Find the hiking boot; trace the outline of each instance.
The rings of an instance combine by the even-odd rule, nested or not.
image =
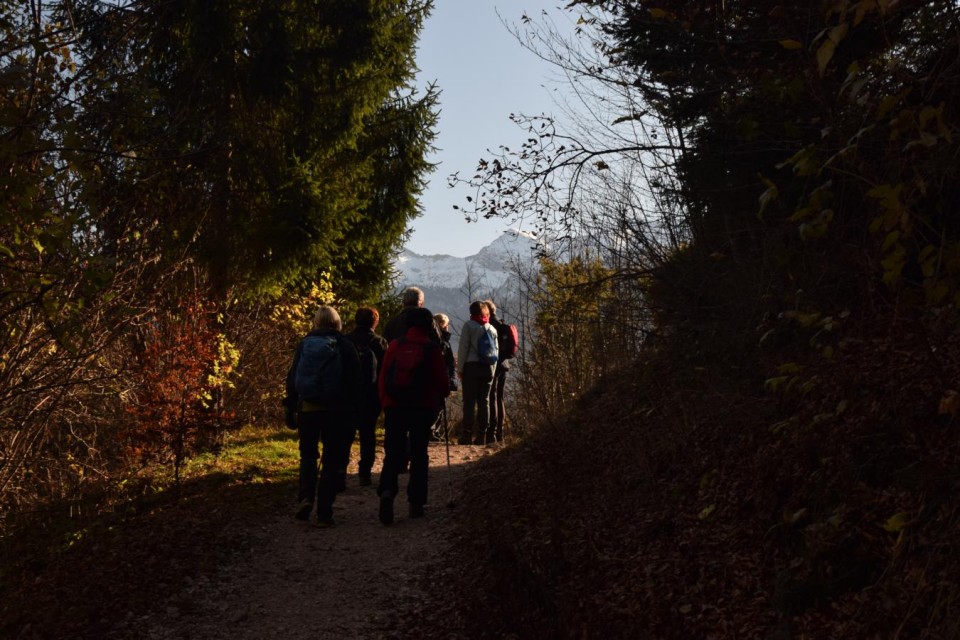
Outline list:
[[[385,525],[389,525],[393,523],[394,519],[393,506],[393,495],[389,492],[385,492],[380,498],[378,515],[381,523]]]
[[[369,474],[365,474],[359,476],[358,482],[359,486],[372,486],[372,479]]]
[[[421,518],[425,516],[424,509],[424,505],[409,504],[409,518]]]
[[[310,513],[312,509],[312,502],[304,499],[299,504],[295,513],[295,518],[298,520],[304,521],[308,520]]]

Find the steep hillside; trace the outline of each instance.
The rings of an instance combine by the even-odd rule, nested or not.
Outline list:
[[[489,460],[463,498],[469,509],[458,535],[466,566],[477,570],[437,588],[479,594],[465,605],[467,628],[488,629],[478,637],[653,638],[960,638],[960,538],[960,436],[956,425],[957,395],[942,385],[960,376],[960,342],[954,333],[941,335],[934,351],[918,332],[895,342],[886,336],[861,336],[844,341],[832,363],[804,371],[819,378],[819,390],[794,403],[764,391],[762,381],[740,381],[657,358],[605,381],[570,414],[541,425],[525,443]]]

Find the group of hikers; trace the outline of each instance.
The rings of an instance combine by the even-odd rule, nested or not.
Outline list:
[[[504,407],[503,395],[506,374],[517,348],[517,328],[497,320],[495,304],[491,300],[471,302],[469,319],[463,326],[456,355],[450,344],[449,317],[442,313],[434,315],[425,307],[423,290],[411,286],[402,293],[403,310],[387,323],[382,337],[376,333],[380,315],[374,307],[358,308],[353,332],[342,334],[343,323],[336,309],[325,304],[316,311],[311,331],[300,341],[286,379],[286,426],[298,430],[300,462],[297,519],[308,521],[315,505],[317,526],[334,526],[333,505],[337,494],[346,488],[347,468],[353,443],[359,433],[358,484],[370,487],[376,452],[376,425],[382,409],[384,416],[384,456],[377,488],[379,521],[387,526],[394,521],[394,500],[399,492],[399,475],[408,471],[407,498],[410,518],[423,517],[428,491],[428,446],[436,423],[446,424],[445,401],[460,386],[463,394],[463,415],[458,442],[462,445],[489,445],[503,441]],[[449,446],[449,433],[441,433]]]

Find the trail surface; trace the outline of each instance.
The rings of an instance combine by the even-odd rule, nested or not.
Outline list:
[[[286,510],[263,514],[262,520],[249,522],[252,550],[236,556],[211,576],[198,578],[151,614],[122,622],[116,630],[120,636],[154,640],[207,639],[216,640],[309,639],[374,639],[394,637],[399,620],[430,608],[422,585],[429,571],[454,571],[441,565],[451,549],[454,508],[459,489],[471,470],[472,463],[493,451],[476,446],[451,446],[449,471],[443,443],[430,445],[429,501],[424,519],[409,519],[405,497],[407,475],[400,476],[401,494],[395,502],[396,521],[385,527],[377,520],[376,467],[373,487],[359,487],[355,473],[349,474],[347,491],[339,495],[334,506],[335,528],[320,528],[293,519],[293,500]]]

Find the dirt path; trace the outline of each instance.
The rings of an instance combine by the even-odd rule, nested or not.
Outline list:
[[[447,502],[456,502],[459,489],[474,463],[494,450],[471,446],[451,446],[449,472],[444,444],[430,444],[430,497],[425,519],[408,519],[405,498],[406,476],[401,476],[401,494],[395,504],[396,522],[387,528],[378,522],[375,487],[358,487],[355,473],[348,476],[348,490],[339,495],[334,507],[335,527],[322,529],[292,519],[293,502],[286,511],[265,514],[262,520],[249,522],[250,534],[256,541],[251,552],[239,555],[210,578],[201,578],[159,608],[159,612],[126,622],[119,631],[127,636],[153,640],[206,639],[217,640],[270,639],[362,639],[391,638],[400,618],[428,606],[422,587],[423,579],[447,554],[451,545],[454,510]]]

